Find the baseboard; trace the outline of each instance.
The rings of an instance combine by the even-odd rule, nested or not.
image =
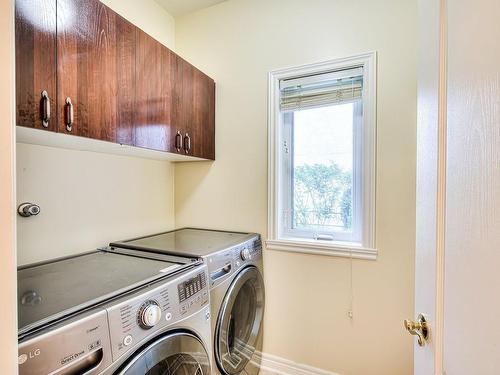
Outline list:
[[[297,363],[290,360],[286,359],[273,355],[265,353],[256,353],[261,359],[261,375],[268,375],[267,373],[283,375],[342,375],[337,373],[336,373],[317,368],[303,364]]]

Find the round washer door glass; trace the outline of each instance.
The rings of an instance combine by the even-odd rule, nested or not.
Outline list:
[[[265,295],[263,279],[257,267],[248,267],[238,274],[229,288],[222,304],[217,323],[215,335],[215,341],[216,359],[219,366],[226,374],[235,375],[241,372],[252,358],[261,330],[264,308]]]
[[[170,335],[164,336],[154,341],[144,349],[134,355],[125,366],[116,375],[210,375],[210,362],[209,357],[202,342],[194,335],[187,333],[175,333]]]

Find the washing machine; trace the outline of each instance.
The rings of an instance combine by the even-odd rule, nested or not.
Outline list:
[[[139,251],[144,251],[160,254],[168,254],[187,257],[198,257],[208,266],[212,320],[213,374],[232,375],[244,374],[257,375],[260,369],[263,328],[263,317],[265,306],[265,293],[263,277],[262,245],[260,234],[231,232],[192,228],[184,228],[178,230],[112,243],[113,246]]]
[[[212,352],[208,267],[197,259],[144,253],[115,248],[103,250],[19,269],[19,375],[67,375],[71,374],[102,375],[155,375],[159,374],[208,375],[212,373],[211,351]]]

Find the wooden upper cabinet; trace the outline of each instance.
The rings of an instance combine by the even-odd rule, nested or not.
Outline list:
[[[182,134],[183,138],[182,142],[183,146],[181,152],[186,155],[215,160],[215,84],[213,80],[186,61],[176,55],[175,65],[174,104],[174,122],[176,131]]]
[[[17,125],[35,128],[53,130],[57,130],[56,113],[56,22],[55,14],[56,10],[56,0],[17,0],[15,6],[16,72],[16,121]]]
[[[188,155],[192,155],[192,145],[194,140],[192,137],[193,113],[193,90],[192,85],[193,71],[193,67],[183,59],[176,55],[174,61],[173,69],[175,77],[173,95],[173,118],[176,134],[179,138],[180,147],[176,147],[176,152]]]
[[[141,147],[162,151],[173,152],[172,115],[172,95],[173,79],[172,62],[174,55],[170,50],[141,30],[137,28],[136,33],[137,58],[136,69],[136,86],[135,125],[135,140],[134,145]]]
[[[127,21],[98,0],[16,0],[16,72],[17,124],[21,125],[161,151],[208,159],[215,159],[215,84],[213,80],[150,36]]]
[[[193,143],[193,156],[215,160],[215,82],[209,77],[197,69],[194,69],[193,80],[193,123],[191,131],[195,140]]]
[[[133,144],[133,123],[135,80],[135,34],[133,25],[128,22],[97,0],[57,0],[57,61],[59,113],[58,130],[62,133],[68,133],[100,140]]]

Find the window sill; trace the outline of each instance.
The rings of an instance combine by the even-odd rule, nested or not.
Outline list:
[[[315,241],[314,242],[305,240],[298,239],[288,240],[281,239],[277,240],[266,240],[266,248],[271,250],[309,254],[350,258],[368,260],[376,260],[378,253],[377,249],[345,244],[337,242]]]

